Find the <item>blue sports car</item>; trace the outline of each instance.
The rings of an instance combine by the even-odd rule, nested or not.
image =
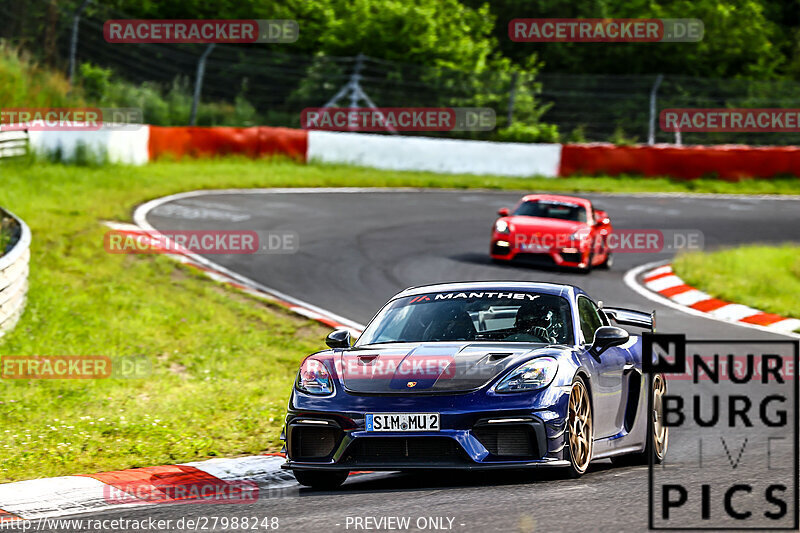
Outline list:
[[[376,315],[353,345],[349,330],[336,330],[325,340],[330,349],[310,355],[302,363],[291,395],[283,436],[287,458],[284,468],[291,469],[301,485],[330,489],[343,483],[352,470],[383,470],[484,469],[562,466],[573,478],[583,474],[593,459],[610,458],[616,463],[661,462],[667,452],[668,434],[662,418],[662,398],[667,389],[663,374],[643,375],[641,339],[616,325],[653,329],[654,314],[601,306],[578,287],[559,284],[523,282],[461,282],[410,288],[394,296]]]

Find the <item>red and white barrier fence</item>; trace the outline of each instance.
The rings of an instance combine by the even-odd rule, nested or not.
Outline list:
[[[733,145],[677,147],[672,145],[638,146],[617,146],[609,143],[565,144],[510,143],[344,132],[335,132],[268,127],[161,127],[145,125],[132,131],[40,131],[30,133],[30,144],[34,151],[60,151],[67,159],[80,143],[106,153],[110,161],[131,164],[142,164],[161,157],[209,157],[236,154],[252,157],[282,155],[296,160],[355,165],[390,170],[405,170],[524,177],[564,177],[572,175],[640,175],[649,177],[666,176],[681,179],[708,177],[734,181],[749,178],[770,178],[782,176],[800,176],[800,147],[754,147]]]

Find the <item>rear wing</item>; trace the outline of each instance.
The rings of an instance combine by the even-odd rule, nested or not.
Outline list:
[[[629,309],[608,307],[603,307],[602,312],[610,319],[620,325],[637,327],[650,330],[655,332],[655,311],[648,313]]]

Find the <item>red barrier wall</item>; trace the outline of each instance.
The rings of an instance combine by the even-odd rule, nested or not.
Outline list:
[[[305,162],[307,152],[308,136],[306,130],[271,127],[254,127],[246,128],[224,127],[166,127],[150,126],[149,148],[150,160],[155,159],[166,154],[179,158],[186,156],[195,157],[210,157],[231,154],[242,154],[253,158],[272,155],[283,155]]]
[[[668,176],[681,179],[692,179],[714,175],[721,179],[735,181],[746,178],[769,178],[779,175],[789,175],[800,176],[800,147],[702,146],[681,147],[669,146],[617,146],[610,144],[563,145],[559,176],[567,176],[573,174],[637,174],[647,176]]]

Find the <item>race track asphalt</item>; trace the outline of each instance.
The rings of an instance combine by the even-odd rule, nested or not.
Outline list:
[[[171,201],[151,211],[146,220],[160,230],[246,230],[295,232],[299,237],[299,251],[295,254],[206,256],[210,259],[260,283],[364,324],[389,297],[407,286],[458,280],[538,280],[576,284],[607,305],[657,311],[659,331],[685,333],[689,339],[781,339],[786,337],[689,315],[644,298],[622,283],[625,272],[635,266],[671,257],[675,252],[618,254],[610,271],[596,270],[588,274],[492,264],[488,257],[488,239],[497,208],[513,205],[522,192],[420,190],[416,191],[271,193],[254,191],[231,194],[212,193]],[[546,471],[463,475],[423,475],[373,474],[351,478],[338,492],[320,492],[297,488],[266,495],[253,505],[176,505],[109,511],[84,516],[98,518],[179,518],[207,516],[279,517],[281,531],[355,531],[355,517],[410,516],[411,531],[431,530],[427,517],[443,517],[453,531],[643,531],[648,527],[648,467],[613,468],[609,461],[600,461],[580,480],[561,479],[557,472]],[[747,197],[737,198],[586,194],[597,206],[608,211],[616,229],[698,230],[703,233],[706,250],[747,243],[800,241],[800,201]],[[762,480],[759,465],[764,450],[745,449],[738,469],[731,467],[718,441],[724,430],[711,430],[703,436],[707,444],[702,467],[698,461],[697,438],[674,431],[667,466],[685,467],[679,473],[688,484],[710,480],[723,489],[733,483]],[[751,498],[743,496],[737,502],[760,512],[764,496],[757,494]],[[712,517],[725,513],[714,485]],[[792,466],[790,458],[779,460],[776,479]],[[676,389],[688,394],[690,382],[676,384]],[[746,394],[760,394],[755,384],[746,386]],[[785,497],[792,504],[798,498],[791,488]],[[742,443],[729,441],[726,445],[738,450]]]

